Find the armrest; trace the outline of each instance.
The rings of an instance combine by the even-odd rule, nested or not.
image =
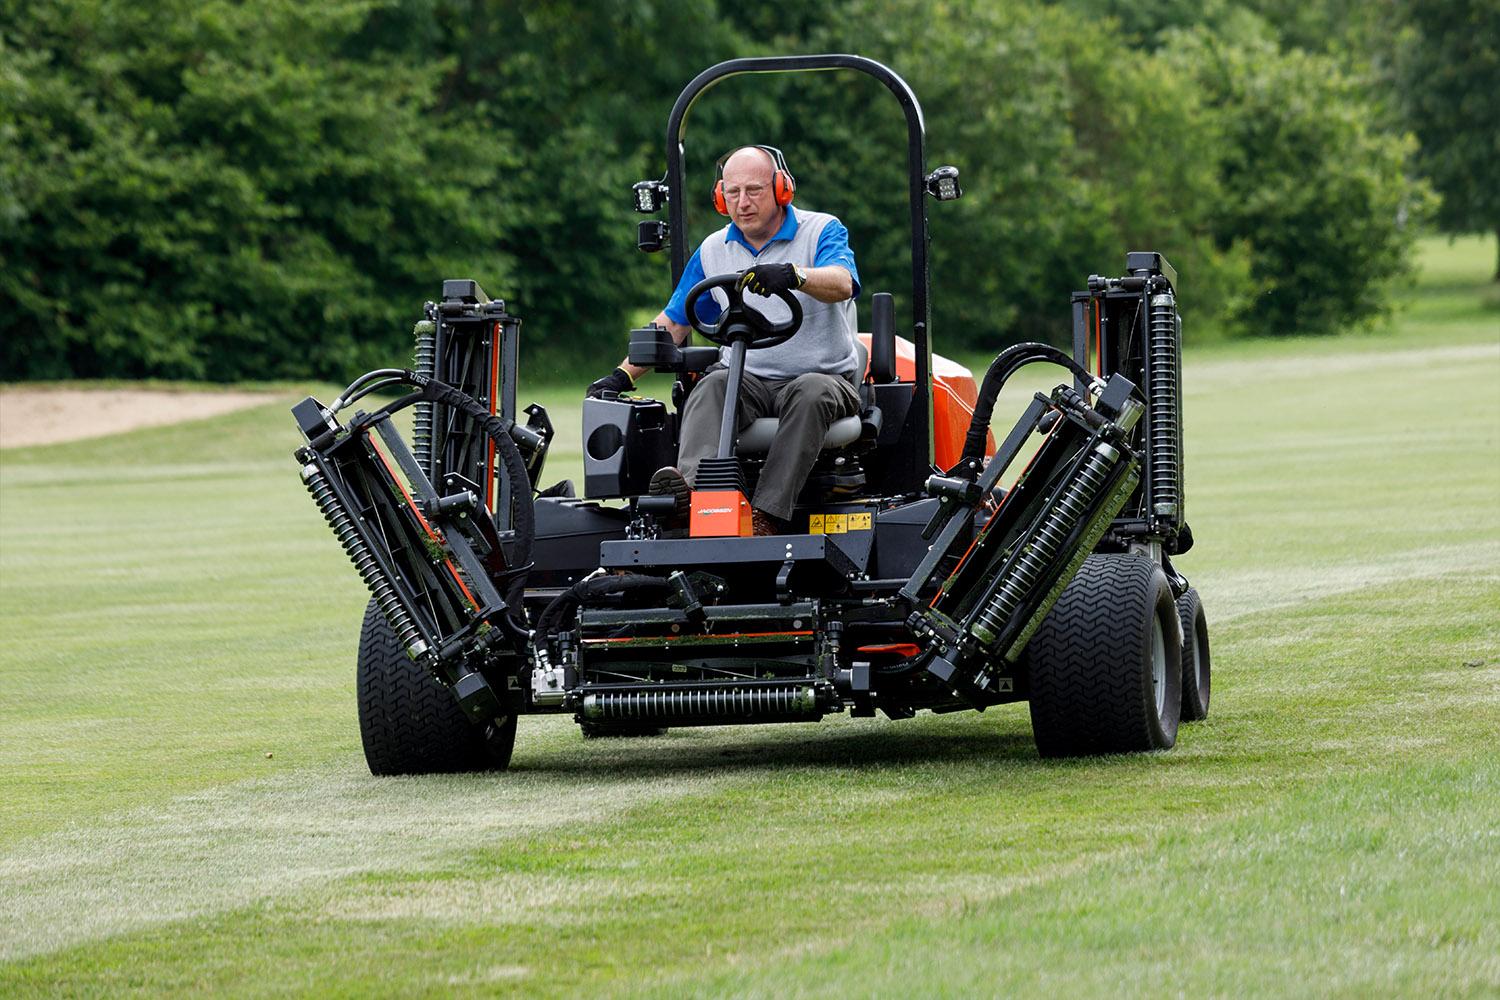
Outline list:
[[[662,372],[702,372],[719,360],[719,349],[715,347],[678,347],[667,329],[653,325],[631,331],[627,360],[632,364]]]

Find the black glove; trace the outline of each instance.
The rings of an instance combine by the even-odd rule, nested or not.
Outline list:
[[[767,295],[801,288],[805,283],[805,278],[792,263],[767,263],[756,265],[744,271],[740,279],[739,287],[742,291],[746,289],[760,295]]]
[[[586,391],[586,396],[590,398],[600,398],[607,392],[622,393],[634,388],[634,382],[630,375],[622,368],[616,367],[611,373],[591,383]]]

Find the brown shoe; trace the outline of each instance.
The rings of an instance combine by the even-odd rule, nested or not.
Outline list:
[[[690,507],[691,489],[682,473],[675,467],[668,466],[655,471],[649,483],[649,494],[656,496],[672,496],[676,503],[675,517],[687,517]]]
[[[758,509],[752,508],[752,523],[754,536],[770,536],[779,535],[780,527],[776,518]]]

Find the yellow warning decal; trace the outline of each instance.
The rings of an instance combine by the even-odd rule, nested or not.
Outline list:
[[[807,534],[835,534],[872,529],[872,514],[868,512],[861,513],[817,514],[810,514]]]

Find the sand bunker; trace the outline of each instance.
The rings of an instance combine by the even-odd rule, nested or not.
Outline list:
[[[276,394],[239,391],[182,391],[139,389],[74,389],[20,386],[0,389],[0,448],[57,443],[208,417],[273,401]]]

